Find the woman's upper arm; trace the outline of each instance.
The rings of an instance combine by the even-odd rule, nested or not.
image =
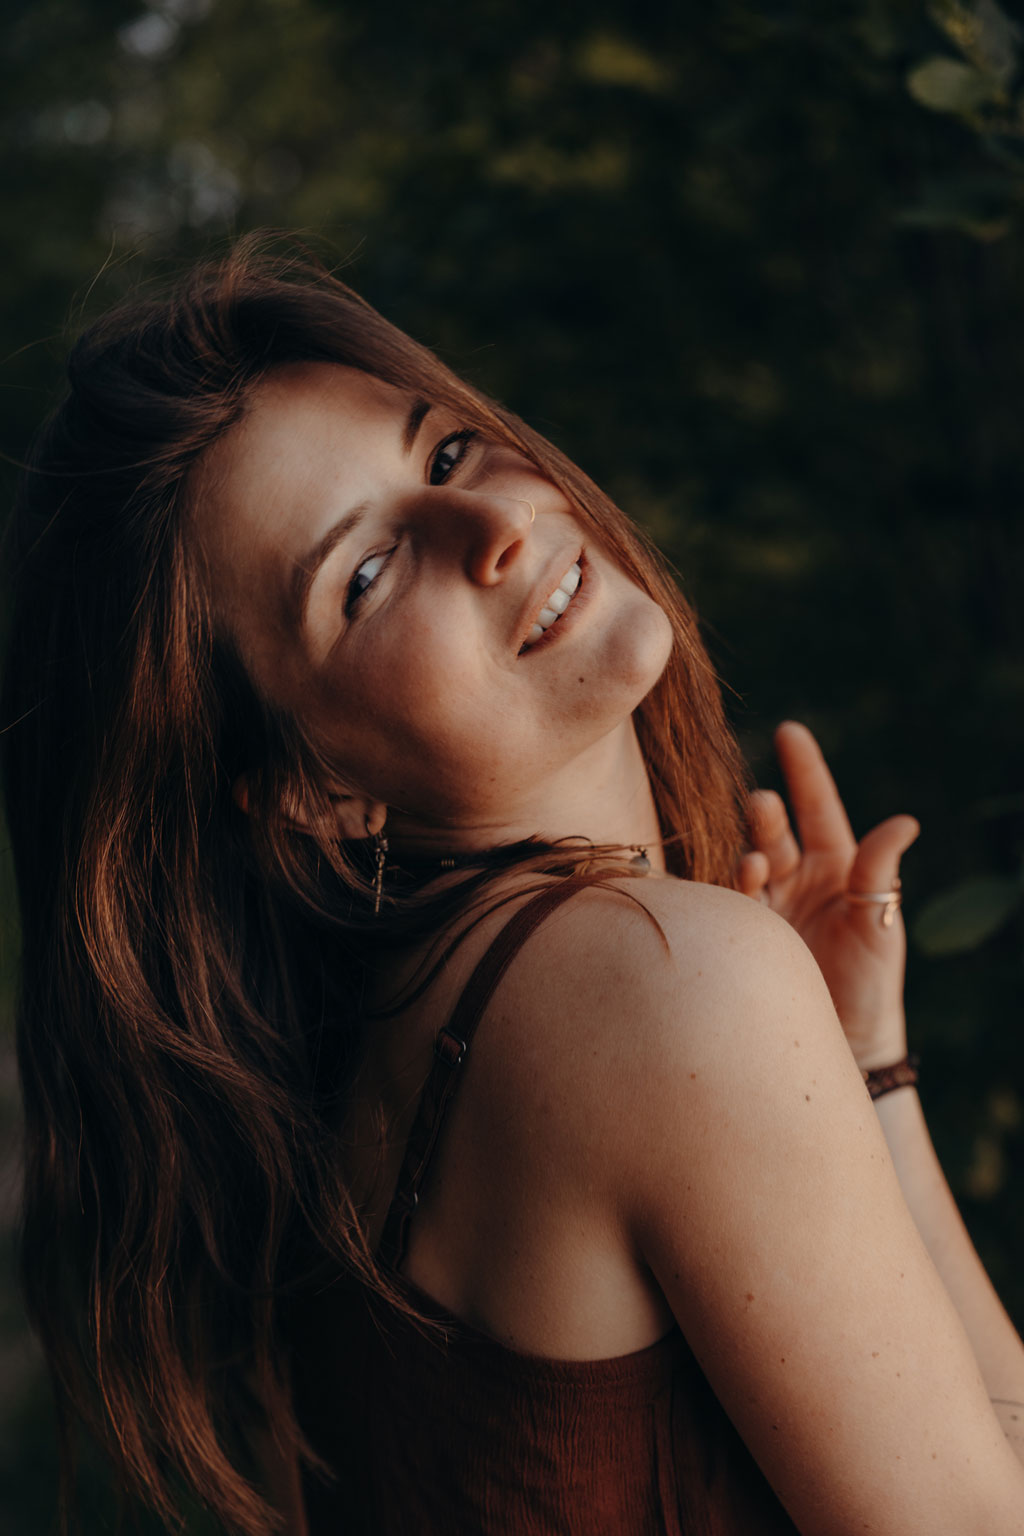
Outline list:
[[[672,954],[654,961],[658,943],[637,936],[636,1027],[629,1057],[629,1113],[614,1132],[625,1220],[718,1396],[804,1535],[885,1532],[887,1536],[1024,1533],[1024,1470],[1006,1442],[987,1397],[964,1331],[906,1209],[879,1124],[814,961],[788,925],[746,899],[727,892],[687,893],[677,913],[672,894],[652,891],[649,904],[665,928]]]

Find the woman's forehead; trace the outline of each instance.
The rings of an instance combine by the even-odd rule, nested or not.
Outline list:
[[[356,369],[328,364],[302,364],[276,370],[256,387],[247,413],[207,454],[200,473],[203,494],[202,537],[216,545],[220,535],[245,531],[252,537],[286,535],[297,516],[304,526],[354,478],[377,463],[376,450],[384,448],[407,399],[405,392]]]
[[[284,440],[290,440],[297,431],[307,436],[311,447],[346,430],[357,432],[376,425],[386,425],[402,408],[407,392],[356,368],[337,364],[317,362],[282,365],[259,382],[252,392],[249,408],[238,427],[244,444],[235,441],[235,447],[243,446],[250,455],[254,444],[267,443],[279,450]]]

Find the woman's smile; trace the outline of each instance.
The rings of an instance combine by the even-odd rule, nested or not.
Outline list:
[[[544,638],[549,643],[562,636],[571,628],[578,617],[581,606],[585,607],[591,593],[590,582],[584,582],[585,555],[582,551],[540,607],[518,652],[520,656],[533,651]],[[567,620],[566,615],[572,607],[572,620]]]

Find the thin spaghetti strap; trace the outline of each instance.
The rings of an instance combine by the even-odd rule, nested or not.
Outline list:
[[[450,1017],[435,1038],[433,1066],[417,1110],[394,1195],[377,1250],[378,1263],[395,1271],[400,1267],[406,1251],[409,1224],[438,1141],[444,1117],[456,1089],[470,1043],[492,995],[510,963],[532,932],[555,908],[585,886],[595,883],[592,879],[569,877],[547,887],[522,905],[501,930],[476,965]]]

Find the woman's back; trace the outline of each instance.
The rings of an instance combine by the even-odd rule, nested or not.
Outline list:
[[[446,1529],[444,1507],[471,1499],[465,1529],[588,1530],[588,1502],[607,1471],[614,1499],[625,1496],[608,1449],[627,1444],[638,1531],[663,1527],[727,1532],[787,1530],[787,1515],[802,1532],[859,1532],[883,1506],[892,1532],[1014,1529],[1019,1467],[998,1432],[963,1333],[906,1213],[875,1114],[813,961],[785,923],[734,892],[657,878],[567,899],[539,928],[496,992],[462,1068],[463,1081],[412,1216],[403,1274],[452,1325],[442,1344],[375,1303],[368,1320],[348,1294],[336,1307],[328,1291],[300,1311],[298,1402],[314,1441],[345,1479],[335,1496],[309,1489],[314,1534],[325,1528],[354,1493],[387,1529]],[[378,1243],[444,1010],[435,1004],[383,1048],[371,1046],[357,1089],[371,1109],[355,1141],[363,1148],[363,1190],[371,1167],[368,1132],[382,1109],[391,1151],[368,1231]],[[868,1487],[856,1474],[882,1442],[897,1448]],[[458,995],[475,954],[465,954],[445,1002]],[[952,1381],[962,1406],[954,1421],[944,1406]],[[626,1410],[634,1392],[646,1407]]]
[[[595,900],[613,908],[598,924],[624,918],[654,948],[657,932],[621,895],[584,893],[571,883],[552,882],[550,902],[521,897],[491,913],[457,950],[427,994],[402,1015],[369,1025],[369,1044],[353,1093],[355,1117],[343,1139],[351,1151],[350,1184],[362,1201],[370,1245],[377,1250],[423,1089],[435,1064],[435,1039],[461,1008],[484,1000],[487,1014],[459,1076],[466,1077],[432,1158],[430,1178],[424,1182],[402,1265],[405,1276],[451,1313],[511,1347],[548,1357],[594,1359],[644,1348],[666,1334],[673,1320],[657,1287],[636,1270],[635,1254],[605,1204],[596,1141],[584,1122],[596,1122],[579,1081],[574,1094],[572,1057],[587,1046],[587,998],[579,992],[578,958],[566,956],[563,899],[574,891],[574,938],[594,919]],[[528,948],[520,955],[516,908],[546,919],[530,932]],[[498,978],[491,963],[510,936],[518,954]],[[410,975],[423,955],[420,949],[399,967],[399,976]],[[494,997],[482,999],[484,969],[495,986]]]
[[[398,1271],[408,1242],[434,1290],[402,1281],[405,1298],[434,1325],[419,1323],[348,1281],[301,1304],[294,1324],[295,1383],[300,1414],[316,1448],[338,1474],[337,1488],[307,1479],[306,1510],[312,1536],[335,1529],[341,1508],[355,1530],[396,1532],[471,1531],[506,1536],[720,1533],[792,1532],[791,1523],[723,1412],[678,1329],[635,1275],[636,1261],[601,1249],[607,1218],[592,1238],[583,1204],[568,1221],[557,1165],[519,1158],[491,1167],[489,1138],[473,1149],[465,1143],[460,1165],[442,1172],[457,1087],[465,1111],[475,1092],[460,1083],[479,1046],[478,1024],[511,1034],[491,1056],[523,1039],[500,985],[506,970],[539,924],[580,890],[578,882],[558,882],[506,912],[460,993],[446,974],[438,992],[458,999],[442,1032],[411,1125],[393,1082],[380,1097],[393,1152],[409,1142],[397,1177],[386,1165],[378,1183],[394,1193],[383,1224],[380,1199],[371,1229],[379,1255]],[[517,1293],[500,1260],[524,1250],[526,1321],[566,1340],[590,1341],[600,1354],[568,1359],[515,1349],[466,1322],[467,1314],[519,1321],[508,1300]],[[655,1341],[613,1350],[599,1335],[603,1301],[616,1284],[622,1304],[611,1320],[619,1343],[661,1324]],[[510,1133],[522,1114],[554,1115],[541,1069],[532,1105],[509,1106]],[[450,1245],[430,1214],[447,1208],[463,1219]],[[360,1104],[369,1104],[368,1077],[383,1081],[387,1070],[372,1047]],[[553,1218],[524,1226],[521,1212],[554,1205]],[[436,1305],[439,1292],[463,1298],[457,1315]],[[418,1009],[415,1033],[440,1010]],[[373,1148],[368,1145],[362,1183],[372,1178]],[[587,1255],[605,1270],[596,1282]],[[586,1021],[561,1018],[563,1031]]]

